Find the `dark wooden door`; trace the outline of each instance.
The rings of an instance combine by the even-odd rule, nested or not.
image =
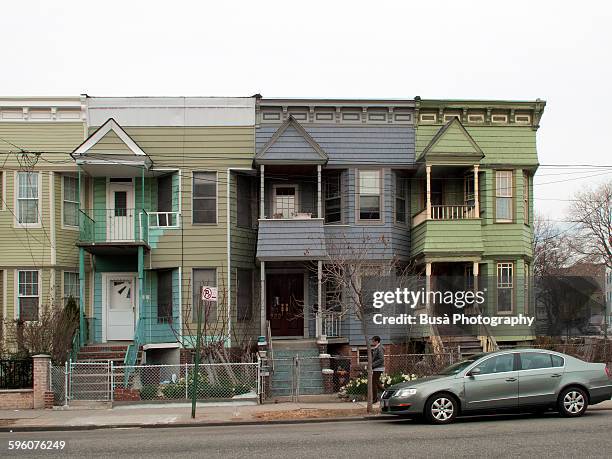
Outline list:
[[[270,321],[271,332],[273,336],[303,336],[304,317],[303,312],[304,290],[304,275],[300,273],[294,274],[268,274],[266,277],[266,288],[267,316]]]

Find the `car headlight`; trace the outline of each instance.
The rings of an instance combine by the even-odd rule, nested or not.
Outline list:
[[[395,394],[396,397],[405,397],[414,395],[417,393],[417,389],[413,388],[405,388],[407,389],[402,389],[398,390]]]

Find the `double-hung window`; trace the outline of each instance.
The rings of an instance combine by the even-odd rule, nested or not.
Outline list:
[[[206,268],[202,269],[193,269],[192,290],[193,288],[193,304],[191,317],[193,322],[197,322],[198,312],[199,308],[202,308],[202,320],[209,324],[217,320],[217,302],[203,302],[201,293],[203,287],[217,287],[217,274],[215,268]]]
[[[381,220],[381,172],[378,170],[358,170],[359,200],[359,220],[368,221]]]
[[[407,216],[407,207],[408,187],[408,183],[407,178],[396,174],[395,181],[396,186],[395,193],[395,219],[397,223],[405,224]]]
[[[65,175],[63,178],[63,223],[65,226],[78,227],[79,223],[78,218],[79,198],[78,193],[78,181],[76,177]]]
[[[217,172],[193,172],[193,223],[200,224],[217,224]]]
[[[72,297],[75,301],[78,306],[79,302],[79,274],[76,272],[71,272],[65,271],[63,277],[63,290],[64,304],[67,304],[68,300]]]
[[[174,298],[173,285],[173,274],[172,270],[159,270],[157,273],[157,323],[172,323],[173,315],[173,302]]]
[[[340,172],[336,172],[328,174],[324,178],[324,199],[325,223],[342,223],[341,195],[341,180],[342,176]]]
[[[514,266],[512,262],[501,262],[497,264],[497,313],[512,313],[513,309],[513,291],[514,287],[513,276],[513,270]]]
[[[39,224],[39,172],[17,172],[17,219],[20,224]]]
[[[40,302],[39,271],[35,270],[21,270],[17,272],[18,280],[18,296],[19,320],[24,321],[34,321],[38,320]]]
[[[511,222],[513,209],[512,203],[513,195],[513,188],[512,184],[513,180],[513,174],[511,170],[498,170],[496,173],[496,221],[501,222]]]

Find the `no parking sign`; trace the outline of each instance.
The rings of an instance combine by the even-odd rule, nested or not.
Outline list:
[[[204,286],[203,285],[201,295],[202,301],[211,301],[215,302],[217,301],[218,293],[218,287]]]

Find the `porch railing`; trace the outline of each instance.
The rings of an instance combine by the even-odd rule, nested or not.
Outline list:
[[[323,312],[323,330],[326,337],[332,337],[332,338],[341,336],[342,314],[337,312]]]
[[[476,218],[475,211],[475,207],[472,205],[431,205],[431,219],[436,220],[447,220],[470,219]]]
[[[79,238],[81,242],[97,243],[106,242],[148,242],[148,232],[150,221],[149,213],[143,209],[132,208],[134,209],[81,209],[79,212],[79,227],[80,231]]]

